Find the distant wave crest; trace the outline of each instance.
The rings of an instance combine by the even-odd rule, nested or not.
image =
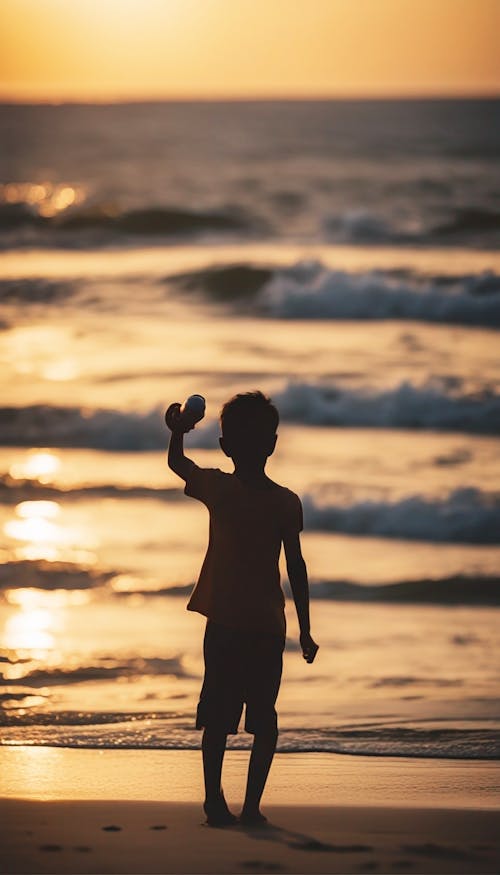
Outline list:
[[[185,674],[180,657],[164,658],[159,657],[147,658],[136,657],[130,658],[123,658],[108,656],[96,657],[92,663],[83,663],[69,667],[65,666],[41,667],[27,659],[12,663],[7,663],[2,680],[2,686],[27,687],[42,687],[65,684],[71,684],[91,681],[112,680],[116,678],[153,675],[170,675],[181,677]],[[13,676],[9,678],[9,665],[14,665]]]
[[[64,486],[52,484],[44,484],[37,480],[14,478],[8,474],[0,475],[0,502],[4,504],[14,504],[27,500],[64,500],[73,501],[81,499],[120,498],[141,498],[174,501],[182,498],[182,490],[170,487],[163,488],[138,485],[124,486],[103,483],[99,484],[86,484],[70,486]]]
[[[25,560],[12,560],[0,564],[0,591],[13,588],[34,588],[48,590],[66,589],[71,590],[93,589],[106,584],[117,573],[81,566],[73,563],[65,562],[39,560],[35,561]]]
[[[312,580],[310,584],[310,599],[347,602],[372,602],[406,604],[424,604],[500,606],[500,577],[495,575],[456,574],[446,577],[403,580],[390,583],[369,584],[346,580]],[[47,592],[62,590],[91,590],[93,595],[123,600],[140,597],[147,599],[170,598],[187,598],[192,591],[193,583],[183,584],[167,583],[153,587],[139,577],[129,580],[125,588],[120,587],[121,573],[116,570],[94,568],[75,563],[38,560],[10,560],[0,566],[0,591],[28,588],[43,590]],[[285,593],[288,599],[292,597],[289,584],[285,582]],[[460,639],[455,644],[466,646],[468,641]],[[0,662],[10,662],[9,657],[3,658],[0,653]]]
[[[325,216],[322,223],[324,232],[329,239],[339,242],[365,244],[382,244],[386,243],[408,245],[416,244],[435,245],[445,245],[478,239],[484,239],[485,234],[496,235],[500,229],[500,212],[486,207],[464,206],[449,210],[448,218],[436,223],[429,220],[421,220],[416,228],[410,223],[399,223],[373,211],[361,208],[348,210],[338,214]]]
[[[42,215],[34,204],[22,201],[17,203],[0,203],[0,231],[11,231],[15,229],[29,228],[67,233],[74,232],[105,232],[109,235],[159,235],[172,236],[196,234],[203,232],[247,232],[257,226],[254,219],[242,211],[222,209],[205,211],[172,206],[147,206],[143,208],[123,210],[112,204],[89,204],[65,210],[55,215]]]
[[[407,604],[479,605],[500,606],[500,576],[482,576],[454,575],[440,579],[426,579],[402,581],[389,584],[363,584],[350,581],[319,581],[311,583],[310,594],[312,599],[325,599],[335,601],[358,602],[373,602]],[[467,641],[457,640],[455,644],[466,646]]]
[[[311,580],[310,585],[310,598],[314,600],[353,602],[412,604],[425,604],[495,606],[500,606],[500,576],[468,575],[464,574],[435,579],[429,578],[401,581],[388,584],[366,584],[345,580]],[[193,584],[167,586],[159,589],[142,589],[138,588],[114,593],[120,597],[125,598],[139,594],[144,598],[173,597],[188,597],[192,590]],[[288,598],[293,598],[289,585],[285,583],[285,593]],[[468,641],[457,640],[455,644],[466,646]]]

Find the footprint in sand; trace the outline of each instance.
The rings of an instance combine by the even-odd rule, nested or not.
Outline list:
[[[468,859],[477,859],[477,855],[453,846],[444,846],[431,843],[425,843],[416,845],[407,845],[401,846],[401,850],[407,853],[412,853],[420,855],[460,861]]]
[[[62,846],[61,845],[53,844],[45,844],[41,846],[40,845],[39,850],[46,852],[58,852],[62,850]]]
[[[76,846],[72,849],[77,852],[84,853],[91,852],[92,848],[88,846]]]
[[[111,825],[107,826],[103,826],[101,830],[109,832],[114,832],[121,831],[123,827],[115,825],[114,825]]]
[[[153,825],[148,828],[151,830],[159,831],[162,830],[166,830],[168,827],[165,825]]]
[[[240,863],[241,866],[246,869],[250,869],[254,872],[279,872],[284,870],[284,867],[280,863],[262,861],[256,860],[248,860]]]
[[[343,853],[363,853],[373,851],[373,847],[364,845],[334,845],[326,843],[313,839],[294,842],[289,843],[289,847],[298,850]]]

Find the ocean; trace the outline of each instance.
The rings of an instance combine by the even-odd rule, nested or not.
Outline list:
[[[269,476],[300,494],[304,508],[303,548],[311,583],[312,631],[321,648],[312,667],[301,660],[292,600],[287,600],[288,635],[283,683],[278,704],[281,731],[278,749],[437,758],[492,759],[500,757],[499,659],[500,553],[500,209],[500,111],[496,100],[412,100],[3,106],[0,202],[0,663],[1,743],[71,747],[194,748],[201,744],[193,722],[202,674],[203,618],[184,610],[206,548],[209,521],[204,507],[183,496],[180,482],[166,467],[164,409],[196,392],[207,399],[207,417],[186,440],[198,464],[232,470],[217,446],[219,407],[234,393],[258,388],[273,397],[281,416],[277,449],[269,464]],[[241,731],[229,745],[247,748],[251,739]]]

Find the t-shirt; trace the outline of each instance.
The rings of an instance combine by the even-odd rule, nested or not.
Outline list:
[[[280,584],[279,559],[283,538],[301,531],[303,524],[301,502],[297,495],[286,488],[272,482],[260,487],[245,484],[234,474],[225,473],[218,469],[205,469],[195,466],[186,481],[185,494],[201,501],[208,508],[210,515],[209,543],[198,581],[187,606],[188,610],[196,611],[223,625],[285,636],[284,596]]]

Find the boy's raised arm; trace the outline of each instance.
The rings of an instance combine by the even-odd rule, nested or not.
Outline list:
[[[307,569],[301,550],[299,533],[285,537],[284,546],[288,575],[298,617],[300,632],[300,643],[304,659],[309,663],[313,662],[319,648],[311,636],[310,631],[309,602],[309,591]]]
[[[192,460],[185,456],[183,442],[185,433],[179,418],[180,404],[174,403],[168,407],[165,416],[165,420],[168,427],[171,431],[168,453],[168,465],[179,477],[186,482],[195,464]]]

